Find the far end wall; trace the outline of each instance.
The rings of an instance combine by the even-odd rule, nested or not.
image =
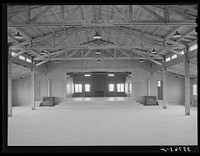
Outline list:
[[[50,80],[51,84],[50,88],[51,96],[56,97],[57,104],[63,102],[67,99],[72,97],[74,89],[74,83],[72,77],[68,77],[66,74],[69,68],[77,69],[81,67],[79,61],[70,61],[66,63],[64,61],[57,64],[53,64],[49,63],[47,64],[48,70],[48,74],[40,73],[36,74],[37,90],[39,89],[40,94],[36,93],[35,92],[36,96],[35,100],[42,100],[42,97],[47,96],[47,88],[48,80]],[[162,73],[157,72],[152,74],[151,71],[151,63],[147,61],[140,63],[136,60],[137,61],[128,60],[127,63],[118,61],[118,62],[111,65],[111,61],[107,61],[107,65],[110,69],[111,67],[116,69],[121,66],[125,64],[124,68],[128,68],[133,69],[133,76],[126,77],[125,84],[125,92],[128,97],[133,97],[136,101],[140,102],[144,102],[144,98],[147,94],[148,87],[147,82],[148,78],[150,82],[150,95],[154,96],[158,96],[157,87],[157,81],[162,79]],[[13,106],[19,106],[30,105],[31,93],[31,76],[20,79],[13,80]],[[172,76],[167,74],[167,97],[168,103],[175,103],[180,105],[184,105],[184,79],[177,79]],[[93,67],[92,62],[86,61],[83,68]],[[130,88],[130,92],[128,92],[127,87],[128,84],[133,85]],[[192,96],[190,98],[198,98]],[[106,62],[103,66],[105,67]]]

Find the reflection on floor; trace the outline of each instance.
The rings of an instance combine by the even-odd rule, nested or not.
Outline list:
[[[115,98],[100,98],[94,100],[93,98],[82,98],[83,102],[80,102],[81,98],[73,99],[70,103],[78,106],[68,106],[58,105],[54,107],[37,107],[35,111],[28,107],[13,107],[13,117],[8,117],[8,145],[13,146],[67,146],[74,145],[72,146],[85,145],[197,145],[197,110],[191,110],[191,116],[184,116],[185,110],[183,106],[173,105],[169,105],[167,109],[162,109],[162,106],[144,106],[140,104],[131,103],[131,100],[127,98],[124,99],[120,97],[112,101]],[[96,107],[95,102],[102,105],[100,107]],[[89,103],[95,104],[85,107]],[[81,107],[80,104],[84,104]]]

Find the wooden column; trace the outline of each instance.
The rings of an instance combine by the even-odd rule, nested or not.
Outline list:
[[[132,79],[131,83],[132,81],[132,91],[131,96],[132,94],[132,99],[135,100],[134,95],[134,72],[132,70],[132,76],[131,74]]]
[[[8,61],[8,117],[11,117],[12,115],[12,61],[10,58]]]
[[[31,91],[32,95],[31,104],[32,110],[35,110],[35,71],[34,67],[32,67],[31,72]]]
[[[166,109],[167,107],[167,93],[166,89],[167,85],[166,80],[167,82],[166,73],[166,68],[164,63],[164,67],[162,72],[163,80],[163,109]]]
[[[147,82],[147,96],[150,96],[150,79],[148,77]]]
[[[189,65],[188,52],[188,48],[187,46],[185,53],[185,62],[184,60],[185,64],[184,62],[185,66],[185,115],[190,115],[190,72]]]
[[[47,84],[47,96],[50,97],[51,95],[51,83],[50,79],[48,79]]]

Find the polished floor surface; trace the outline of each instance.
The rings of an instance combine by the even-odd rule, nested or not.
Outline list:
[[[70,101],[68,101],[69,105],[66,104],[58,105],[54,107],[37,107],[35,111],[28,107],[13,107],[13,117],[8,117],[8,146],[77,146],[81,145],[85,146],[100,145],[175,145],[197,145],[197,110],[191,109],[191,116],[185,116],[185,110],[183,106],[173,105],[168,105],[168,109],[163,109],[162,106],[146,106],[133,102],[127,98],[101,98],[84,98],[75,98]]]

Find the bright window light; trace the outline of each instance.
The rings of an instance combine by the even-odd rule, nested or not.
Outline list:
[[[27,58],[26,57],[26,61],[30,63],[32,62],[31,59]]]
[[[173,59],[177,58],[177,54],[174,55],[173,54],[171,58]]]
[[[197,49],[198,45],[197,47],[197,44],[192,45],[189,49],[189,51],[191,51]]]
[[[21,55],[20,54],[19,59],[25,60],[25,57]]]
[[[90,84],[85,84],[85,92],[90,92]]]
[[[109,90],[110,92],[114,91],[114,84],[109,84]]]
[[[161,81],[160,80],[156,82],[158,82],[158,87],[161,87]]]
[[[197,85],[195,83],[193,86],[193,95],[197,95]]]
[[[166,57],[166,62],[170,61],[171,59],[169,56],[167,59]]]
[[[82,84],[75,84],[75,93],[81,93],[82,91]]]
[[[181,51],[180,54],[184,55],[184,51]]]
[[[16,53],[12,51],[11,54],[12,56],[16,55]]]
[[[124,84],[117,84],[117,92],[124,92]]]
[[[88,77],[92,76],[90,75],[92,74],[86,74],[83,76]]]
[[[115,75],[113,74],[108,74],[108,76],[113,77]]]

